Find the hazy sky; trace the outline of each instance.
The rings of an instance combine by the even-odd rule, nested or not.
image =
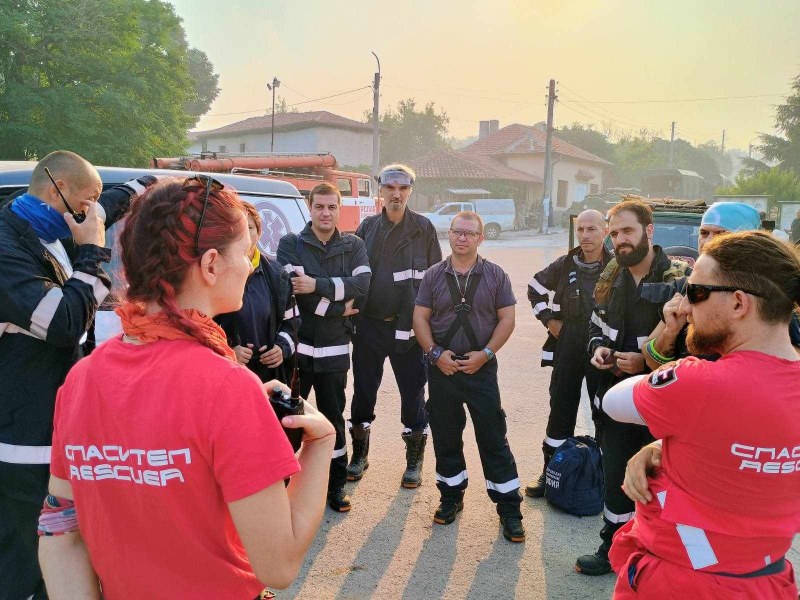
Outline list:
[[[790,79],[800,73],[800,0],[675,0],[659,2],[644,0],[473,0],[341,1],[171,0],[184,22],[190,44],[206,52],[220,76],[221,93],[197,129],[209,129],[259,114],[272,103],[266,83],[276,76],[283,82],[278,92],[290,105],[359,88],[365,89],[330,99],[296,106],[300,110],[326,110],[359,120],[372,106],[371,81],[377,65],[371,51],[379,55],[382,68],[381,110],[411,96],[420,104],[432,101],[450,116],[450,135],[464,137],[477,134],[479,120],[499,119],[501,127],[516,122],[530,124],[546,119],[545,94],[549,78],[557,79],[560,99],[555,110],[556,127],[577,121],[599,125],[612,120],[616,129],[627,130],[644,126],[669,136],[669,123],[676,120],[678,136],[695,143],[726,135],[726,147],[746,147],[760,131],[772,131],[774,107],[790,89]],[[628,103],[622,101],[692,99],[773,94],[774,96],[707,101]]]

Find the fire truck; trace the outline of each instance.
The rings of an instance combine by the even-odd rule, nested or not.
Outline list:
[[[331,153],[295,153],[241,154],[205,152],[197,155],[169,158],[152,158],[151,167],[159,169],[171,169],[238,174],[276,179],[292,183],[307,198],[313,188],[324,180],[337,187],[342,195],[342,207],[338,229],[344,232],[354,232],[364,218],[378,213],[382,208],[382,202],[376,195],[372,177],[365,174],[339,170],[336,158]]]

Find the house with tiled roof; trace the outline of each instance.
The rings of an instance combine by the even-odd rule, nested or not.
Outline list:
[[[372,129],[370,125],[325,111],[312,111],[293,113],[276,113],[274,121],[274,152],[330,153],[335,156],[339,165],[353,167],[372,164]],[[234,153],[267,153],[271,151],[272,115],[262,115],[238,121],[212,130],[190,132],[191,154],[203,151]]]
[[[488,189],[494,197],[514,197],[520,214],[537,209],[543,195],[544,160],[546,135],[544,126],[532,126],[513,124],[500,128],[498,121],[482,121],[478,140],[458,151],[441,151],[412,162],[418,176],[415,186],[416,204],[419,208],[426,208],[432,204],[450,200],[447,190],[464,187],[476,187]],[[612,163],[554,136],[553,141],[553,206],[556,211],[567,208],[572,202],[580,201],[588,194],[600,191],[605,188],[604,179]]]

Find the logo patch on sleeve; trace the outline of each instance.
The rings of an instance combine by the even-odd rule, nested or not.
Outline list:
[[[676,369],[677,365],[669,365],[660,368],[649,375],[648,382],[649,386],[653,388],[663,388],[678,380],[677,372]]]

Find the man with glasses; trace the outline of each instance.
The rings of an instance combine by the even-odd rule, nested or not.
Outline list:
[[[721,356],[714,362],[691,357],[663,366],[649,376],[634,377],[611,388],[604,398],[604,412],[619,422],[644,426],[663,441],[663,457],[648,477],[637,469],[626,473],[624,488],[629,497],[638,503],[635,518],[617,533],[609,556],[618,578],[614,598],[797,598],[792,566],[785,557],[800,526],[800,496],[797,492],[800,467],[800,395],[797,384],[800,373],[800,360],[786,329],[800,299],[800,258],[795,247],[781,242],[762,232],[742,232],[715,239],[707,243],[688,281],[678,312],[689,324],[687,343],[691,354]]]
[[[601,411],[604,393],[619,380],[644,372],[647,368],[641,347],[660,319],[664,300],[654,301],[642,295],[643,284],[668,281],[692,271],[685,262],[670,259],[659,246],[654,246],[652,242],[654,227],[651,208],[640,200],[626,200],[612,207],[608,212],[609,231],[615,251],[615,258],[609,262],[599,279],[594,292],[596,304],[591,318],[588,349],[592,365],[601,371],[597,394],[594,399],[595,408]],[[613,421],[600,413],[598,421],[599,439],[602,452],[605,486],[603,515],[604,525],[600,533],[602,543],[596,552],[578,557],[575,570],[588,575],[601,575],[611,572],[608,553],[614,533],[634,516],[634,504],[621,490],[627,460],[645,444],[654,441],[646,427]]]
[[[343,411],[346,403],[345,390],[350,362],[351,316],[359,312],[353,306],[355,300],[364,297],[369,289],[371,273],[363,240],[353,235],[340,233],[337,227],[340,217],[341,195],[337,187],[327,182],[318,185],[311,191],[308,201],[311,220],[299,234],[290,233],[281,238],[277,251],[277,260],[292,277],[292,285],[301,317],[297,349],[300,372],[300,394],[306,399],[313,386],[317,408],[333,424],[336,431],[336,442],[331,461],[328,488],[328,505],[333,511],[346,512],[351,509],[350,497],[345,493],[347,454]]]
[[[418,340],[427,351],[429,382],[429,398],[427,406],[436,460],[436,478],[441,500],[433,521],[439,524],[451,524],[463,507],[463,496],[469,482],[463,451],[463,432],[466,422],[465,405],[470,412],[489,496],[496,506],[505,539],[514,542],[525,542],[525,531],[522,524],[520,485],[515,461],[506,436],[506,418],[502,409],[497,377],[498,365],[495,355],[510,337],[515,325],[515,299],[508,276],[499,266],[479,257],[478,248],[484,239],[482,218],[474,212],[460,212],[453,220],[448,234],[452,256],[428,270],[422,281],[414,313],[414,329]]]
[[[37,556],[37,522],[48,487],[51,443],[56,393],[71,367],[84,354],[84,344],[98,308],[108,294],[111,283],[101,264],[110,261],[112,251],[105,247],[105,230],[125,215],[132,198],[156,180],[148,176],[102,192],[102,183],[95,168],[76,153],[58,150],[44,157],[34,168],[28,190],[0,212],[0,390],[0,555],[0,599],[46,598]]]
[[[394,164],[383,168],[377,178],[384,204],[381,214],[364,219],[356,233],[365,242],[372,272],[372,280],[367,298],[355,322],[353,357],[354,389],[351,407],[351,433],[353,440],[353,453],[347,470],[349,480],[359,480],[368,466],[370,427],[375,418],[376,396],[382,380],[385,360],[389,358],[400,393],[401,407],[402,437],[406,446],[406,468],[401,481],[402,487],[415,488],[421,484],[421,473],[427,436],[424,392],[426,381],[422,350],[412,332],[412,318],[416,294],[425,271],[443,258],[434,226],[427,218],[409,209],[407,205],[415,177],[414,172],[406,165]]]
[[[590,399],[594,398],[600,373],[590,363],[586,351],[588,340],[588,327],[594,303],[593,292],[599,276],[613,255],[603,246],[607,231],[604,216],[597,210],[585,210],[576,217],[575,224],[579,245],[534,275],[528,285],[528,295],[534,314],[548,330],[548,336],[542,351],[541,367],[553,366],[550,387],[550,409],[545,438],[542,443],[543,467],[539,479],[525,488],[525,495],[535,498],[542,497],[545,491],[545,469],[558,448],[570,437],[574,436],[582,385],[585,378]]]

